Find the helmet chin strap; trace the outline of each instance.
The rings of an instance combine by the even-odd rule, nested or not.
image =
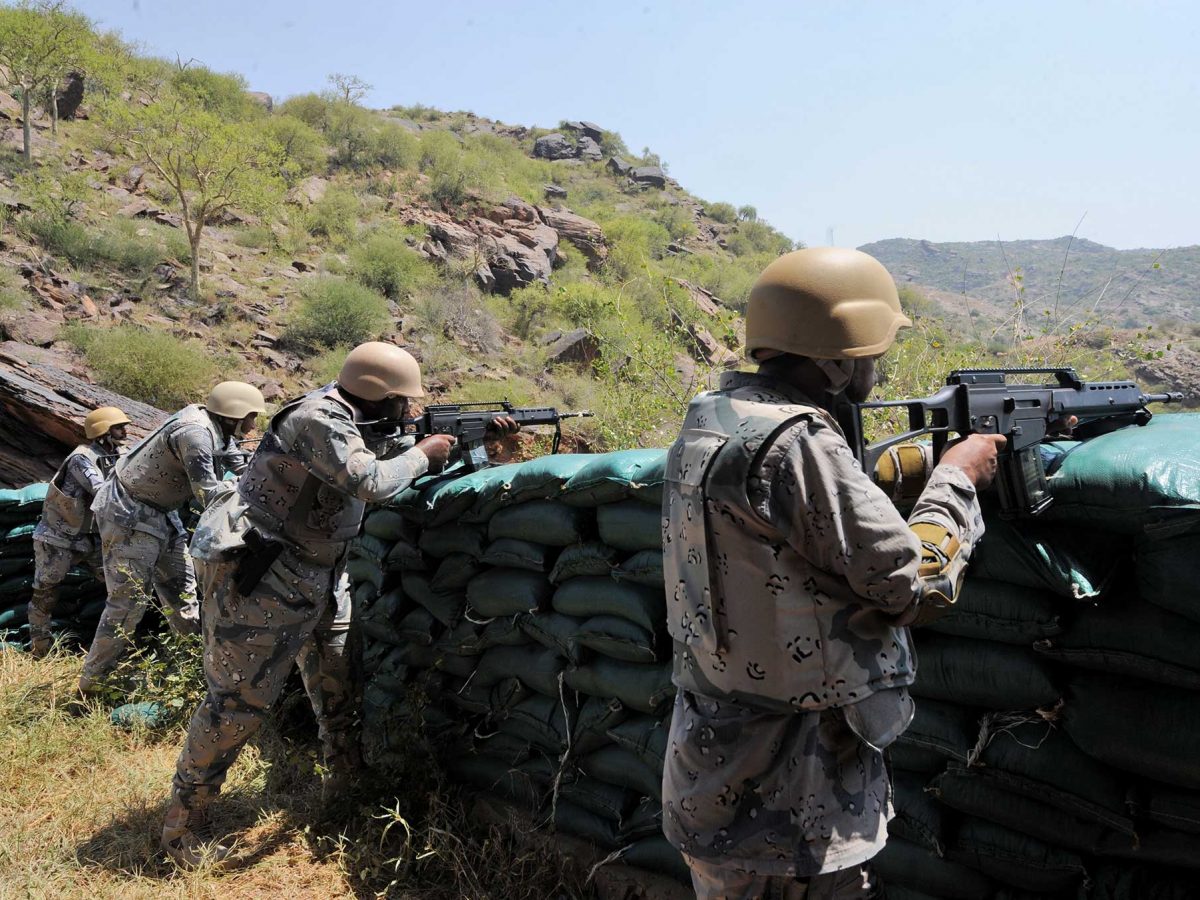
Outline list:
[[[834,360],[830,359],[812,359],[829,381],[828,391],[832,394],[839,394],[843,392],[849,383],[854,371],[854,361],[849,359]]]

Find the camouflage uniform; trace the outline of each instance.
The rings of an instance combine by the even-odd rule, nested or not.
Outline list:
[[[910,723],[914,707],[906,689],[914,679],[916,664],[903,623],[912,620],[926,584],[918,574],[922,544],[907,524],[938,523],[959,539],[967,554],[983,531],[974,485],[957,467],[938,468],[907,523],[879,488],[861,471],[833,418],[790,387],[755,374],[729,373],[718,391],[698,395],[669,454],[664,509],[664,565],[677,697],[664,775],[664,834],[696,865],[694,882],[700,898],[764,896],[770,888],[790,897],[836,889],[838,897],[865,896],[866,887],[837,887],[838,880],[857,883],[853,874],[830,877],[826,874],[858,869],[882,848],[891,811],[890,788],[881,753]]]
[[[119,460],[112,476],[97,493],[92,509],[99,527],[108,599],[81,677],[81,689],[86,691],[115,668],[145,612],[147,595],[153,587],[174,630],[185,634],[197,632],[199,607],[196,597],[196,579],[179,511],[193,498],[204,507],[234,490],[234,483],[222,480],[225,459],[237,457],[237,442],[227,437],[202,405],[191,405],[176,413]]]
[[[387,460],[370,450],[354,420],[355,411],[333,388],[322,388],[279,410],[238,484],[238,491],[205,510],[192,541],[203,588],[207,696],[193,716],[174,780],[176,798],[189,808],[214,796],[243,745],[251,738],[280,694],[293,662],[297,660],[316,715],[327,766],[334,769],[357,757],[355,678],[348,643],[351,609],[344,559],[348,542],[358,534],[367,502],[385,501],[427,471],[428,459],[415,448]],[[248,596],[237,591],[233,577],[251,529],[283,549]]]
[[[58,587],[72,568],[83,563],[98,579],[104,580],[99,540],[90,508],[93,498],[103,485],[106,471],[111,470],[110,451],[97,441],[77,447],[68,456],[51,481],[40,521],[34,533],[35,571],[32,596],[28,612],[31,646],[36,654],[49,650],[52,638],[49,627],[57,602]]]

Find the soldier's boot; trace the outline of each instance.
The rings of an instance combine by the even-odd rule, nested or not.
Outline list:
[[[321,807],[324,812],[329,812],[340,806],[351,797],[364,770],[364,765],[360,752],[355,748],[347,748],[335,754],[327,756],[321,776]]]
[[[36,659],[41,659],[48,655],[53,645],[53,639],[50,629],[51,612],[55,607],[57,596],[57,587],[34,587],[27,614],[30,631],[30,653]]]
[[[206,862],[218,864],[229,856],[233,849],[216,841],[209,816],[209,805],[208,801],[194,800],[190,808],[174,798],[164,820],[160,844],[162,848],[173,860],[185,867],[194,868]]]

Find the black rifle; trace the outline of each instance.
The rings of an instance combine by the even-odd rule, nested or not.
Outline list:
[[[449,434],[457,438],[457,445],[451,456],[451,462],[461,459],[463,475],[487,467],[489,462],[484,444],[485,434],[495,420],[504,417],[511,418],[523,427],[538,425],[554,425],[552,453],[558,453],[561,440],[561,421],[568,418],[593,416],[590,411],[562,412],[553,407],[516,407],[507,400],[496,401],[455,404],[437,404],[425,406],[423,415],[414,418],[399,420],[385,420],[368,423],[376,429],[400,427],[407,434],[419,440],[434,434]]]
[[[1052,501],[1038,444],[1049,437],[1073,416],[1079,419],[1073,435],[1084,437],[1126,425],[1144,425],[1152,418],[1146,404],[1183,402],[1182,392],[1147,394],[1133,381],[1087,383],[1081,380],[1073,368],[960,369],[949,373],[947,386],[929,398],[842,404],[836,414],[857,459],[867,474],[873,476],[880,457],[893,446],[926,434],[932,435],[934,460],[940,459],[951,434],[1003,434],[1009,441],[999,455],[997,479],[1001,516],[1034,516],[1045,510]],[[910,430],[869,444],[863,430],[863,409],[906,408]],[[1007,376],[1052,375],[1055,381],[1047,384],[1008,383]]]

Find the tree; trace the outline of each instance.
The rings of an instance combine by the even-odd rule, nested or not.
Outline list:
[[[218,115],[171,96],[142,108],[136,104],[112,104],[107,113],[113,134],[127,155],[149,168],[169,186],[178,201],[191,251],[191,293],[194,300],[199,298],[199,255],[204,228],[232,206],[245,211],[264,211],[282,196],[283,184],[277,173],[284,162],[278,146],[260,130],[249,124],[223,121]]]
[[[55,124],[57,120],[55,88],[68,71],[82,63],[93,34],[89,19],[68,9],[64,0],[25,0],[17,6],[0,8],[0,64],[8,69],[11,84],[18,88],[21,97],[24,141],[23,152],[26,163],[31,162],[31,102],[49,91],[49,104]]]
[[[366,96],[373,86],[367,83],[357,76],[334,73],[327,77],[339,100],[347,104],[356,104]]]

